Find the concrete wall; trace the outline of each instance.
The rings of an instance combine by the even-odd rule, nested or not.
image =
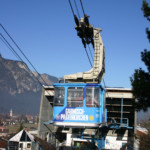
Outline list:
[[[113,131],[112,130],[111,128],[105,136],[105,138],[109,140],[105,140],[105,145],[107,145],[107,147],[110,147],[112,143],[119,148],[120,147],[125,143],[131,143],[132,147],[134,146],[134,137],[136,124],[137,117],[136,112],[135,112],[131,103],[132,99],[133,101],[132,91],[131,89],[117,88],[109,88],[105,90],[107,90],[106,99],[106,107],[107,105],[110,109],[113,103],[114,110],[108,109],[108,115],[111,119],[111,115],[117,114],[114,118],[118,116],[118,120],[120,119],[121,115],[121,107],[120,109],[121,103],[121,100],[123,97],[124,101],[124,110],[123,117],[129,118],[130,124],[133,128],[134,129],[126,129],[125,133],[120,136],[120,135],[119,131],[116,130],[114,131],[119,133],[117,134],[109,134]],[[50,139],[48,139],[52,134],[51,135],[51,131],[55,133],[56,129],[52,126],[54,125],[47,125],[47,127],[44,126],[43,122],[47,122],[50,120],[52,120],[53,114],[53,104],[54,88],[52,87],[43,87],[42,90],[41,100],[40,111],[39,120],[38,133],[39,137],[43,139],[44,140],[47,138],[48,142]],[[115,100],[116,102],[120,101],[118,104],[115,104]],[[107,99],[109,99],[108,103],[107,100]],[[110,140],[110,144],[109,142]]]
[[[38,132],[38,136],[44,140],[47,138],[48,134],[51,131],[49,130],[53,130],[53,126],[52,125],[48,125],[48,127],[47,127],[42,123],[47,122],[53,119],[53,105],[52,107],[53,103],[52,105],[53,99],[53,95],[50,94],[50,92],[47,92],[47,94],[45,94],[45,91],[47,91],[51,89],[52,88],[53,90],[53,87],[47,88],[49,87],[44,87],[43,85],[42,90],[41,100],[40,109],[39,119]],[[49,96],[44,96],[47,95]]]

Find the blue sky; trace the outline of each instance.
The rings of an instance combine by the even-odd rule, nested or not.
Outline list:
[[[68,0],[21,0],[0,0],[0,23],[4,26],[20,47],[38,71],[40,73],[46,73],[58,77],[63,77],[63,75],[87,71],[91,68],[86,55],[82,44],[74,28],[75,25],[72,13],[69,5]],[[149,47],[149,44],[146,36],[145,29],[148,25],[148,21],[144,18],[141,10],[142,0],[82,0],[86,14],[89,16],[90,23],[95,27],[99,27],[103,29],[101,33],[105,47],[106,59],[106,71],[104,79],[107,87],[122,87],[131,88],[129,77],[133,75],[135,68],[144,67],[144,65],[141,61],[140,52]],[[0,40],[0,52],[4,58],[13,59],[17,59],[8,49]],[[11,42],[1,28],[0,27],[0,32]],[[80,16],[83,16],[80,6],[79,8],[80,12]],[[79,0],[76,1],[79,6]]]

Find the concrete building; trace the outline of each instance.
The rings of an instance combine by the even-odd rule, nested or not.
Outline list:
[[[136,122],[137,116],[135,110],[134,112],[133,103],[132,89],[118,88],[106,88],[106,98],[107,118],[108,122],[107,123],[107,127],[102,129],[104,130],[100,133],[103,133],[105,149],[119,149],[123,147],[134,148],[134,135],[136,132],[135,130],[136,126]],[[64,142],[66,143],[70,141],[64,141],[64,140],[66,136],[72,136],[73,132],[75,132],[70,129],[66,128],[60,128],[53,126],[50,122],[53,118],[53,102],[54,90],[53,86],[43,86],[42,91],[41,100],[40,111],[39,120],[38,133],[39,137],[57,146],[59,145],[63,145]],[[86,132],[93,132],[90,130],[86,130]],[[71,139],[73,140],[73,136]]]
[[[0,126],[0,137],[4,137],[8,135],[9,131],[9,129],[4,128],[6,127]]]
[[[108,125],[110,121],[114,121],[110,123],[112,124],[108,131],[105,132],[105,148],[110,149],[117,149],[122,148],[125,144],[129,149],[133,149],[135,147],[134,143],[134,136],[136,133],[136,128],[137,118],[137,114],[134,110],[133,103],[133,98],[132,91],[131,89],[121,88],[107,88],[106,99],[107,117],[108,123]]]

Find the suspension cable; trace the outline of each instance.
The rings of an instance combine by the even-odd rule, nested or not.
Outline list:
[[[85,46],[85,49],[89,62],[92,68],[92,64],[89,56],[87,50]]]
[[[83,13],[85,16],[84,8],[83,7],[82,0],[80,0],[81,5],[82,7]]]
[[[41,87],[43,86],[40,80],[40,79],[36,78],[38,77],[34,75],[34,74],[27,66],[24,62],[22,58],[19,56],[15,50],[6,39],[0,32],[0,36],[2,36],[0,38],[3,43],[8,47],[8,49],[12,51],[12,52],[18,59],[19,60],[22,62],[26,69],[29,74],[30,72],[33,76],[30,77],[34,80],[36,79],[38,83],[39,83]],[[46,92],[51,96],[51,93],[50,95],[49,91]],[[46,82],[45,84],[48,86],[48,85]],[[40,74],[41,79],[42,79],[41,75]],[[39,74],[38,71],[37,73]]]
[[[11,49],[10,48],[7,43],[2,36],[1,32],[0,34],[0,38],[3,43],[8,47],[6,48],[9,48],[15,56],[19,59],[20,59],[15,52]]]
[[[74,17],[74,15],[75,15],[71,4],[70,0],[69,1],[69,3]]]
[[[23,64],[28,72],[29,69],[30,73],[32,73],[33,76],[30,76],[33,78],[31,79],[35,79],[32,77],[34,76],[35,77],[35,76],[31,70],[26,66],[23,60],[17,53],[15,50],[6,39],[0,32],[0,36],[3,38],[0,38],[5,45],[10,49],[8,50],[11,50],[18,59],[22,62],[23,62]],[[36,78],[35,78],[38,82],[41,86],[42,86],[41,82]]]
[[[26,55],[25,55],[21,49],[16,43],[10,35],[3,26],[1,23],[0,25],[8,36],[19,50],[29,63],[35,71],[35,73],[36,71],[38,75],[47,86],[47,83],[46,82],[38,72],[37,70],[29,60]]]
[[[23,62],[22,58],[21,58],[10,44],[0,32],[0,36],[4,39],[1,39],[4,43],[6,46],[6,43],[8,48],[10,48],[10,49],[15,55],[19,60]],[[8,46],[9,46],[9,47],[8,47]]]
[[[87,43],[89,51],[92,59],[92,61],[94,61],[92,53],[90,48],[88,44]]]
[[[4,37],[1,33],[0,36],[1,34],[1,38],[2,36],[4,40],[1,41],[5,42],[3,43],[7,45],[6,46],[15,54],[18,59],[20,59],[20,61],[24,62],[21,57],[17,54],[17,53],[9,43]],[[43,86],[41,82],[33,73],[25,64],[25,62],[24,64],[25,68],[31,72],[33,76],[32,77],[32,79],[35,79],[33,77],[35,77],[35,78],[41,86]],[[6,33],[8,36],[13,42],[19,50],[21,50],[14,40],[12,38],[8,33],[4,27],[0,24],[0,25]],[[47,87],[48,85],[41,75],[40,75],[33,65],[30,65],[34,68],[35,72],[38,74],[38,78],[39,76],[46,85]],[[25,59],[26,58],[28,57],[25,57],[25,54],[21,51],[24,55]],[[47,93],[50,95],[51,95],[49,92]],[[30,64],[31,64],[31,63],[29,60]]]
[[[78,16],[80,19],[80,15],[78,9],[76,2],[76,0],[74,0],[75,5],[78,15]]]

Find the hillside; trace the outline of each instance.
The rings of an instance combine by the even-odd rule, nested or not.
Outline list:
[[[41,94],[41,84],[42,84],[43,85],[45,84],[35,72],[31,73],[27,65],[23,62],[6,59],[4,58],[0,55],[0,113],[8,113],[10,109],[14,109],[12,110],[16,113],[18,113],[37,114],[39,111],[40,102]],[[41,75],[44,80],[48,85],[52,85],[53,83],[58,82],[58,78],[45,74],[41,74]],[[36,78],[36,77],[41,81],[40,85],[38,82]]]

